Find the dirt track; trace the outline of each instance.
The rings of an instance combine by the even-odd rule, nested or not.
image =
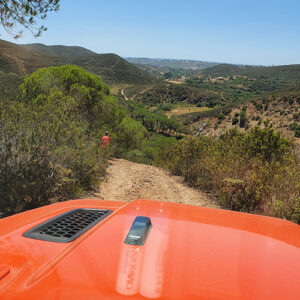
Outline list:
[[[99,192],[93,194],[94,197],[107,200],[113,200],[130,201],[136,199],[149,199],[172,202],[213,207],[217,207],[207,194],[201,192],[187,186],[181,177],[173,176],[165,171],[155,167],[131,162],[121,159],[114,159],[109,162],[109,166],[107,170],[107,176],[101,184]]]

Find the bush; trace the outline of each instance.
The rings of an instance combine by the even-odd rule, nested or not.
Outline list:
[[[217,116],[218,120],[224,120],[225,118],[225,117],[223,113],[219,113]]]
[[[239,126],[242,128],[244,128],[246,125],[247,120],[246,113],[243,109],[240,113],[240,121]]]
[[[31,208],[46,204],[52,199],[60,200],[78,196],[88,189],[94,188],[104,174],[107,159],[116,148],[117,155],[140,146],[143,142],[146,131],[141,122],[131,119],[119,105],[117,99],[112,96],[107,86],[103,84],[101,78],[74,66],[56,67],[44,68],[26,77],[20,88],[22,95],[21,102],[11,102],[6,105],[0,102],[0,210],[7,215]],[[99,146],[104,130],[109,130],[111,134],[110,146],[104,150]]]
[[[103,173],[104,169],[97,139],[91,137],[88,133],[88,124],[80,116],[73,114],[74,108],[74,103],[71,99],[63,97],[60,93],[52,93],[44,106],[35,107],[31,105],[15,104],[3,108],[1,120],[0,150],[1,154],[0,179],[0,209],[7,215],[43,205],[48,203],[49,199],[54,197],[60,199],[77,195],[96,184]]]
[[[227,108],[224,109],[223,112],[224,115],[229,115],[232,111],[232,109],[227,107]]]
[[[261,103],[257,103],[255,106],[258,111],[259,109],[259,111],[263,109],[263,105]]]
[[[295,122],[289,125],[289,129],[293,131],[297,129],[299,125]]]
[[[232,120],[232,125],[236,125],[239,121],[240,120],[236,117],[235,116]]]
[[[164,111],[170,111],[172,109],[172,105],[168,103],[164,103],[160,105],[159,108]]]
[[[167,137],[159,135],[155,135],[144,141],[143,142],[140,146],[139,149],[132,150],[125,154],[125,158],[131,161],[139,163],[149,164],[153,164],[158,152],[165,147],[170,146],[176,142],[176,138],[172,137]]]
[[[289,141],[281,136],[280,132],[274,130],[269,122],[265,122],[265,128],[261,128],[257,126],[252,129],[246,137],[247,151],[250,157],[258,157],[263,160],[267,161],[274,160],[280,161],[287,152],[290,147]]]
[[[262,123],[262,118],[260,117],[259,116],[258,125],[261,125]]]
[[[166,168],[174,174],[183,176],[189,184],[215,193],[219,202],[223,207],[235,210],[256,213],[260,213],[285,218],[300,224],[300,166],[295,157],[292,153],[290,143],[285,139],[266,122],[266,126],[262,129],[258,127],[251,129],[248,134],[239,132],[235,129],[230,130],[218,138],[209,138],[202,136],[195,138],[187,138],[160,151],[155,163]]]

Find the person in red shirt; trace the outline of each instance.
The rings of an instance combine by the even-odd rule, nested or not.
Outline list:
[[[101,143],[101,147],[104,148],[108,146],[109,144],[109,133],[110,132],[106,131],[105,136],[102,137]]]

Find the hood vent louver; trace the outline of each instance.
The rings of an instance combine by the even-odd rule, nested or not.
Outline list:
[[[96,224],[113,212],[110,210],[88,209],[75,209],[62,214],[51,219],[35,227],[28,231],[23,234],[24,237],[46,241],[56,242],[61,243],[65,243],[70,242],[74,240]]]

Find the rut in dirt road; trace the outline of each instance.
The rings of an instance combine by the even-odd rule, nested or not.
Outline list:
[[[134,163],[121,159],[114,159],[110,160],[106,178],[101,183],[99,192],[93,195],[97,198],[108,200],[127,201],[138,199],[149,199],[163,201],[211,207],[218,207],[207,194],[201,192],[189,187],[184,183],[182,178],[177,176],[171,176],[168,172],[152,166]]]

